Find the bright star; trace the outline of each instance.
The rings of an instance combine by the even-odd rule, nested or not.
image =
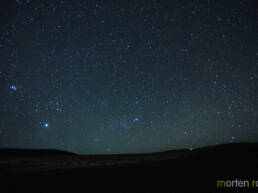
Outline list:
[[[49,127],[49,123],[44,123],[44,127],[47,128]]]
[[[10,87],[13,91],[17,91],[17,87],[15,85],[11,85]]]
[[[134,123],[139,121],[139,117],[138,119],[137,117],[133,119],[133,121]]]

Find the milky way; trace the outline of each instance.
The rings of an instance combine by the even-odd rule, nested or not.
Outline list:
[[[86,154],[97,154],[151,152],[183,148],[189,149],[211,145],[236,142],[258,142],[258,41],[257,7],[249,1],[227,0],[202,0],[192,1],[170,0],[142,0],[138,1],[92,0],[88,1],[78,0],[11,0],[0,2],[0,147],[59,149]]]

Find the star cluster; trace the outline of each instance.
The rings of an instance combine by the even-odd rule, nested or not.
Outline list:
[[[12,0],[0,2],[0,117],[0,146],[5,147],[61,149],[84,154],[97,154],[151,152],[183,148],[191,149],[209,145],[244,141],[251,142],[258,142],[258,75],[257,8],[244,1],[201,0],[193,1],[165,0],[119,1],[93,0],[89,1],[77,0]]]

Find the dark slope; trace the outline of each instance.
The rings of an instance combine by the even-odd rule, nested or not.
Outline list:
[[[3,183],[8,186],[10,191],[27,189],[25,191],[50,192],[61,192],[67,190],[71,190],[71,192],[76,192],[80,189],[84,192],[94,192],[104,188],[104,192],[195,192],[253,192],[257,192],[258,188],[243,188],[239,189],[229,188],[217,188],[216,180],[258,180],[258,144],[241,143],[239,144],[229,144],[197,149],[193,151],[185,151],[179,156],[171,156],[174,151],[169,151],[162,153],[156,153],[148,155],[150,159],[147,159],[132,163],[126,163],[110,165],[100,165],[93,167],[84,167],[69,169],[61,169],[44,172],[40,172],[24,174],[3,175],[4,179]],[[85,159],[82,155],[72,159]],[[128,160],[136,160],[131,158],[128,154]],[[126,159],[126,155],[123,155],[124,159]],[[136,156],[145,156],[141,154]],[[114,156],[113,158],[109,160],[114,160]],[[95,188],[92,190],[89,188]]]
[[[6,148],[0,148],[0,160],[1,158],[14,157],[18,158],[21,157],[36,157],[53,156],[70,155],[76,155],[73,153],[69,152],[60,150],[44,149],[39,150],[31,149],[24,149]]]

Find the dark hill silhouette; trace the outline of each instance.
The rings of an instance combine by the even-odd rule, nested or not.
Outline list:
[[[26,189],[26,192],[34,192],[35,190],[45,192],[61,192],[69,190],[73,192],[81,191],[86,192],[98,192],[104,188],[103,192],[205,192],[257,192],[258,188],[217,188],[217,180],[232,180],[236,179],[243,180],[258,180],[258,143],[234,143],[214,146],[196,149],[192,151],[186,150],[175,150],[150,154],[116,155],[80,155],[72,154],[44,157],[31,157],[30,159],[8,158],[2,158],[0,153],[0,175],[4,180],[0,181],[7,186],[11,192],[19,192]]]
[[[4,148],[0,148],[0,158],[7,157],[34,157],[51,156],[69,155],[76,155],[73,153],[69,152],[60,150],[48,149],[39,149],[41,150],[33,149],[28,149]]]

